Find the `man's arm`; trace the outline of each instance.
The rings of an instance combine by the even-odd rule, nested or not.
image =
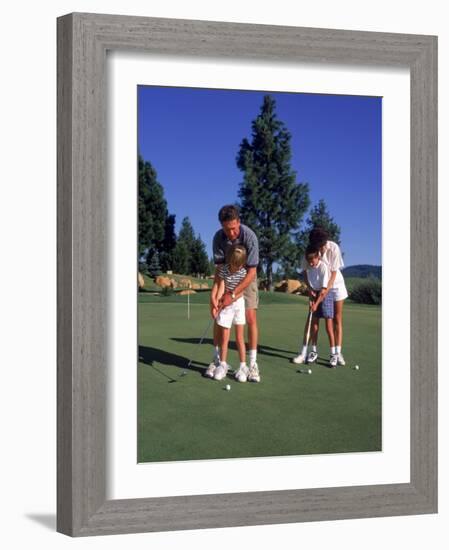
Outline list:
[[[251,283],[257,276],[257,267],[252,267],[247,269],[247,273],[245,277],[238,286],[233,290],[237,300],[238,296],[242,295],[244,291]],[[233,300],[230,292],[226,292],[222,297],[221,304],[225,307],[231,304]]]

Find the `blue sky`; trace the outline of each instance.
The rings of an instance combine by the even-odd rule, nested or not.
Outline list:
[[[236,202],[242,174],[236,166],[235,160],[242,138],[251,138],[251,122],[259,114],[264,92],[138,86],[138,142],[139,150],[144,159],[152,163],[164,188],[170,213],[176,214],[177,230],[184,216],[189,216],[196,233],[201,235],[210,256],[212,236],[219,227],[217,214],[221,205]],[[311,206],[324,199],[333,218],[341,227],[341,247],[345,255],[345,265],[381,263],[381,97],[371,97],[269,92],[276,102],[276,113],[292,134],[292,167],[297,173],[297,182],[307,182],[310,188]]]

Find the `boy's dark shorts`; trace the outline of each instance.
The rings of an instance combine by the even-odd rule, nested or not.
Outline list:
[[[334,319],[334,302],[332,293],[330,291],[325,298],[319,305],[316,311],[313,316],[315,317],[327,319]]]

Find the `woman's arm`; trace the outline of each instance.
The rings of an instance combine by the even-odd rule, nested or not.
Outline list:
[[[326,295],[333,287],[333,286],[337,273],[337,271],[332,271],[329,280],[327,287],[327,289]]]

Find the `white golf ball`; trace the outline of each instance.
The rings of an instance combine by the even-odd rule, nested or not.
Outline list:
[[[231,387],[228,383],[225,388],[226,388],[227,391],[230,391]]]
[[[310,369],[308,369],[308,374],[312,374],[312,370]]]
[[[356,369],[354,370],[359,370],[359,366],[357,365],[356,364],[354,368]]]

